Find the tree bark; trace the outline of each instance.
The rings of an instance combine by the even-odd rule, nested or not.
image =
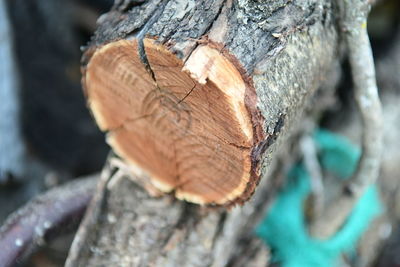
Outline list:
[[[163,191],[172,192],[179,198],[200,204],[230,205],[246,201],[252,194],[266,168],[273,143],[297,115],[301,114],[302,106],[311,95],[333,62],[335,35],[334,25],[329,18],[329,5],[313,5],[297,3],[285,4],[277,3],[274,10],[264,4],[257,5],[243,2],[236,3],[219,1],[186,2],[151,1],[132,9],[129,13],[144,12],[140,18],[136,16],[117,21],[121,16],[111,12],[104,20],[86,54],[83,81],[91,110],[100,128],[108,133],[108,141],[116,153],[147,175],[154,186]],[[297,79],[292,70],[297,64],[308,65],[314,69],[304,69],[298,73],[303,78]],[[324,35],[314,42],[309,42],[314,29]],[[316,19],[327,20],[328,27],[317,29]],[[280,20],[293,15],[293,20],[284,25]],[[297,50],[289,50],[286,45],[294,45]],[[317,58],[322,59],[311,63],[306,61]],[[139,28],[125,29],[137,24]],[[111,31],[110,23],[117,24]],[[331,52],[322,51],[322,47]],[[279,21],[279,26],[273,22]]]
[[[248,141],[244,146],[244,158],[250,159],[249,166],[244,167],[246,178],[242,173],[233,179],[244,178],[246,186],[232,194],[238,187],[232,186],[219,195],[210,196],[191,191],[197,197],[177,196],[196,203],[227,205],[244,202],[250,197],[261,178],[260,186],[253,198],[242,207],[237,207],[228,212],[221,208],[204,208],[171,199],[169,195],[159,198],[152,197],[141,187],[127,180],[113,180],[113,186],[107,186],[111,173],[105,173],[103,184],[99,188],[71,249],[67,266],[95,266],[99,265],[146,266],[225,266],[234,254],[240,236],[250,231],[267,206],[269,198],[276,189],[276,175],[271,164],[278,157],[277,149],[286,140],[288,133],[293,132],[296,124],[316,90],[330,74],[337,60],[338,40],[334,8],[330,1],[275,1],[261,4],[250,1],[154,1],[140,2],[117,1],[112,11],[102,17],[96,34],[86,51],[84,59],[84,83],[90,106],[99,125],[112,136],[117,128],[128,129],[128,133],[124,138],[110,142],[117,153],[130,165],[145,172],[154,186],[164,189],[155,177],[153,167],[141,162],[139,156],[125,148],[139,139],[134,127],[123,124],[137,118],[122,110],[129,101],[136,101],[132,95],[117,88],[148,88],[152,80],[146,80],[141,84],[145,87],[126,86],[125,81],[136,81],[136,74],[113,66],[127,64],[143,76],[151,76],[156,83],[160,83],[160,62],[167,57],[166,63],[176,60],[180,79],[188,73],[193,83],[203,85],[211,81],[217,85],[216,90],[222,90],[218,84],[222,71],[216,79],[210,70],[219,71],[218,65],[206,66],[210,58],[227,62],[239,75],[228,77],[244,84],[243,95],[232,98],[245,108],[246,117],[237,124],[242,139],[246,123],[250,124]],[[178,185],[168,181],[168,190],[177,193]],[[187,99],[177,97],[176,106]],[[232,125],[241,119],[233,116]],[[161,86],[172,90],[168,83]],[[208,57],[203,65],[202,60]],[[116,109],[109,108],[114,104]]]

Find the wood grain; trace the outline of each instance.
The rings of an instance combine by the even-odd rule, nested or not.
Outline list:
[[[115,152],[130,164],[136,166],[146,173],[154,186],[165,192],[173,191],[178,198],[200,204],[225,204],[252,192],[246,189],[251,179],[259,179],[252,174],[251,150],[254,145],[252,120],[245,103],[246,91],[248,86],[236,66],[217,49],[206,45],[198,46],[184,62],[164,47],[151,39],[144,39],[146,56],[152,73],[148,71],[139,56],[137,39],[132,40],[121,40],[107,44],[96,51],[90,60],[85,73],[85,86],[90,108],[100,128],[104,131],[108,131],[108,141]]]

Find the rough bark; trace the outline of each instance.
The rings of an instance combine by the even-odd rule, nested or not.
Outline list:
[[[83,77],[89,105],[100,128],[109,132],[108,139],[115,152],[147,175],[154,186],[164,191],[173,191],[178,198],[197,203],[227,205],[244,202],[250,197],[263,174],[268,161],[273,143],[301,112],[306,101],[312,94],[322,78],[332,65],[336,39],[330,4],[317,2],[309,3],[297,2],[291,3],[261,4],[227,1],[193,1],[168,2],[149,1],[130,9],[126,17],[118,13],[118,6],[106,16],[86,54]],[[295,74],[292,70],[302,64],[312,67]],[[323,35],[310,42],[317,32]]]
[[[217,208],[209,209],[174,200],[169,196],[158,198],[151,197],[144,189],[128,180],[113,179],[112,186],[107,186],[111,173],[106,173],[71,249],[67,266],[92,266],[105,265],[134,266],[225,266],[236,251],[236,247],[239,237],[250,231],[268,204],[268,199],[277,188],[271,160],[277,157],[277,146],[289,132],[293,131],[295,123],[302,115],[304,109],[315,91],[326,77],[334,64],[338,45],[336,24],[333,8],[330,1],[271,1],[262,4],[250,1],[154,1],[117,1],[112,11],[101,18],[99,28],[86,54],[85,63],[90,62],[90,56],[105,44],[124,39],[137,39],[140,44],[144,37],[156,37],[157,43],[165,46],[179,58],[186,58],[193,50],[205,44],[201,41],[223,43],[223,48],[235,59],[248,79],[252,81],[258,101],[251,103],[259,110],[263,138],[253,145],[254,162],[259,168],[260,186],[253,198],[242,207],[236,207],[229,212]]]
[[[221,209],[199,207],[199,206],[175,200],[170,196],[155,198],[151,196],[141,187],[125,178],[110,186],[110,174],[114,170],[107,167],[91,206],[75,238],[66,266],[97,266],[101,265],[142,266],[225,266],[235,251],[235,244],[239,236],[243,233],[250,232],[254,224],[262,214],[267,202],[267,196],[272,196],[268,185],[262,185],[258,193],[248,204],[241,208],[237,207],[228,213]]]

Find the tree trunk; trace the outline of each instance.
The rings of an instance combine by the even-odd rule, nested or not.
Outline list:
[[[181,199],[195,203],[219,206],[230,206],[243,203],[250,198],[261,179],[261,185],[252,200],[242,207],[237,207],[226,213],[222,207],[204,208],[173,200],[168,196],[153,198],[138,185],[127,180],[107,182],[110,173],[106,174],[71,250],[67,266],[127,265],[142,266],[225,266],[234,253],[237,242],[241,235],[250,231],[266,207],[268,198],[276,189],[276,178],[270,161],[277,157],[278,144],[286,143],[284,136],[291,132],[316,90],[329,75],[335,65],[338,46],[337,30],[333,7],[330,1],[277,1],[262,4],[251,1],[156,1],[117,1],[112,11],[101,18],[99,28],[84,57],[83,78],[89,105],[100,128],[108,133],[108,142],[133,171],[131,177],[142,177],[158,190],[169,192]]]

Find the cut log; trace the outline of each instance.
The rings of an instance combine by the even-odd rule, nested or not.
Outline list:
[[[223,96],[217,101],[211,98],[210,103],[222,104],[230,121],[225,122],[228,129],[238,129],[231,137],[228,130],[222,133],[216,131],[206,132],[206,136],[232,150],[239,145],[238,140],[248,140],[240,151],[248,154],[235,155],[231,160],[240,166],[240,155],[251,157],[250,168],[256,172],[248,177],[250,184],[261,177],[259,187],[252,200],[228,213],[223,208],[209,210],[178,201],[172,201],[169,196],[158,198],[151,197],[139,186],[127,180],[113,180],[112,185],[99,188],[72,245],[66,266],[88,266],[109,265],[116,266],[226,266],[233,255],[237,253],[238,241],[246,233],[250,233],[258,220],[263,215],[271,197],[277,189],[277,179],[284,170],[272,171],[279,143],[284,143],[285,163],[294,157],[290,142],[283,142],[288,133],[296,132],[295,121],[300,118],[314,93],[337,64],[338,39],[334,10],[329,1],[232,1],[143,1],[117,1],[111,12],[101,18],[98,31],[86,52],[84,60],[84,81],[89,102],[100,125],[109,132],[111,144],[123,144],[117,152],[139,173],[145,170],[153,184],[167,181],[171,174],[158,172],[157,165],[165,162],[169,153],[173,139],[163,137],[168,134],[176,138],[187,129],[187,117],[202,118],[202,114],[193,113],[203,105],[206,94],[219,94]],[[160,112],[167,117],[156,124],[147,117],[141,119],[142,128],[137,128],[132,119],[139,118],[142,104],[136,98],[148,94],[151,89],[156,90],[151,97],[159,96],[158,102],[145,106],[151,111],[157,109],[156,118],[160,118]],[[247,89],[235,91],[238,96],[228,98],[229,88],[217,83],[222,77],[215,78],[217,62],[227,62],[217,68],[219,74],[232,65],[236,74],[232,77],[245,84]],[[251,188],[227,203],[223,199],[234,198],[231,192],[201,194],[197,201],[211,201],[227,205],[246,199],[253,189]],[[206,151],[207,145],[189,147],[179,156],[187,156],[186,160],[198,160],[189,167],[198,170],[197,165],[208,161],[198,157],[199,152]],[[187,89],[156,86],[162,81],[171,84],[191,84]],[[215,185],[218,181],[208,175],[200,179],[194,179],[197,183],[206,181]],[[208,52],[215,54],[213,68],[204,66],[209,56]],[[234,113],[234,102],[245,109],[243,114]],[[154,148],[155,137],[160,138],[167,144]],[[246,135],[244,120],[251,124],[251,135]],[[162,165],[164,170],[173,170],[175,156],[168,166]],[[116,105],[118,110],[110,118],[105,115]],[[235,145],[229,145],[221,136],[233,138]],[[204,122],[192,120],[191,127],[200,127]],[[163,66],[177,63],[176,67],[165,72]],[[94,60],[109,61],[99,66],[92,65]],[[212,110],[213,117],[222,115],[215,106]],[[141,135],[153,143],[139,143]],[[235,190],[235,185],[224,185],[224,190]],[[152,159],[143,165],[139,163],[145,156]],[[112,55],[101,54],[119,46]],[[129,147],[136,147],[147,154],[139,154]],[[191,112],[185,112],[183,106],[190,103]],[[160,173],[162,178],[151,176],[150,171]],[[177,127],[175,114],[179,114],[181,119]],[[220,122],[212,120],[212,125],[222,127]],[[207,93],[205,89],[212,85],[214,90]],[[116,137],[123,130],[126,138]],[[155,59],[165,64],[154,66]],[[229,178],[238,181],[243,170],[237,177]],[[137,72],[126,70],[128,65]],[[252,91],[254,87],[254,98],[249,97]],[[191,200],[197,200],[191,192]],[[221,158],[222,152],[214,153]],[[207,185],[207,190],[216,189]],[[228,174],[233,172],[225,167]],[[157,57],[148,51],[156,52]],[[258,115],[250,112],[259,111]]]
[[[254,139],[251,118],[245,104],[246,90],[255,90],[246,83],[237,68],[218,49],[203,45],[195,50],[185,64],[167,49],[150,39],[144,39],[144,45],[146,53],[154,78],[146,70],[139,57],[137,41],[116,41],[104,46],[95,53],[87,67],[85,83],[91,109],[101,129],[110,131],[109,142],[116,152],[130,163],[145,170],[155,186],[166,192],[175,190],[176,197],[197,203],[211,203],[224,204],[242,196],[247,199],[258,179],[255,175],[251,176],[251,148],[260,141]],[[248,110],[256,107],[248,105]]]
[[[154,0],[132,7],[128,16],[122,16],[125,8],[118,5],[106,16],[86,54],[83,79],[90,108],[100,128],[108,133],[108,142],[117,154],[147,177],[155,187],[165,192],[173,192],[177,198],[200,204],[230,205],[246,201],[253,193],[265,170],[262,166],[268,161],[272,143],[276,140],[283,127],[300,114],[306,100],[310,98],[333,61],[334,43],[324,40],[335,40],[335,32],[331,24],[316,42],[304,42],[307,34],[291,34],[315,24],[316,19],[324,19],[330,11],[330,4],[318,6],[313,4],[295,3],[257,4],[245,1],[237,3],[233,1],[158,1]],[[310,59],[314,60],[311,68],[302,70],[297,73],[292,70],[301,65],[308,66]],[[297,48],[281,52],[289,39]],[[293,16],[293,21],[281,22],[288,15]],[[276,65],[283,66],[277,73]]]

